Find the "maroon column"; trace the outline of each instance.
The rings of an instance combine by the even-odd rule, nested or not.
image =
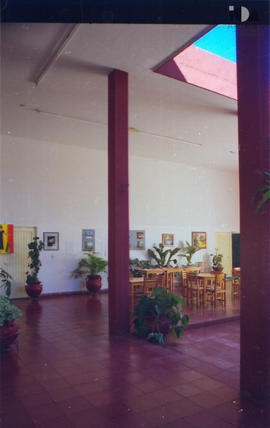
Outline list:
[[[237,60],[239,151],[240,197],[241,275],[241,309],[240,322],[241,328],[240,349],[240,386],[242,394],[259,399],[265,399],[270,398],[270,201],[266,203],[258,214],[255,213],[255,205],[249,200],[256,189],[264,185],[264,178],[263,171],[270,171],[269,129],[269,26],[238,26],[237,31]]]
[[[128,73],[121,71],[115,70],[109,75],[108,100],[108,190],[109,220],[108,231],[109,263],[108,267],[109,275],[109,330],[111,334],[123,334],[129,331],[129,208],[128,145]]]

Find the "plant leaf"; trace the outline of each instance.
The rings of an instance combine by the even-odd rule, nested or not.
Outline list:
[[[270,188],[262,197],[261,201],[258,203],[256,208],[256,212],[257,214],[260,210],[262,206],[266,201],[270,199]]]
[[[269,189],[269,187],[270,186],[266,185],[264,186],[263,186],[257,189],[253,194],[251,198],[251,200],[253,203],[255,199],[258,194],[263,191]]]

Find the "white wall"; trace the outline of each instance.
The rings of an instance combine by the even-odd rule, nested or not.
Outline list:
[[[198,251],[191,260],[195,262],[209,260],[209,254],[215,250],[215,232],[222,231],[239,231],[238,174],[230,173],[213,169],[200,168],[182,164],[150,159],[134,157],[130,163],[130,229],[146,229],[146,249],[160,242],[162,233],[174,233],[175,246],[186,241],[191,242],[191,231],[202,231],[207,232],[207,249]],[[140,251],[131,251],[131,257],[146,258],[146,252]]]
[[[107,167],[106,152],[70,146],[37,141],[29,141],[12,137],[4,137],[3,142],[3,158],[2,179],[4,183],[3,190],[3,203],[4,207],[1,213],[1,221],[11,223],[17,226],[37,226],[38,234],[41,239],[44,231],[60,233],[60,251],[43,251],[41,255],[42,266],[39,276],[44,285],[43,289],[44,293],[64,291],[72,291],[84,288],[80,280],[69,279],[70,272],[74,269],[79,258],[83,256],[81,249],[81,229],[86,228],[96,228],[96,249],[103,257],[107,258]],[[106,274],[104,274],[103,287],[107,288]]]
[[[80,290],[84,285],[78,280],[70,279],[69,275],[81,255],[81,229],[86,228],[96,229],[96,249],[102,257],[107,258],[107,153],[103,150],[90,149],[82,146],[58,144],[6,136],[2,139],[2,199],[1,222],[12,223],[16,226],[36,226],[41,239],[44,231],[60,232],[60,250],[52,252],[42,251],[40,278],[44,286],[44,293]],[[191,240],[191,231],[207,231],[208,248],[195,254],[194,261],[203,260],[206,254],[214,250],[214,232],[219,231],[238,231],[238,174],[211,169],[199,168],[174,162],[165,161],[132,155],[130,159],[130,229],[142,229],[146,231],[146,249],[161,242],[161,233],[174,233],[176,246],[180,241]],[[131,257],[145,258],[145,251],[131,251]],[[104,273],[103,288],[107,288],[106,276]]]

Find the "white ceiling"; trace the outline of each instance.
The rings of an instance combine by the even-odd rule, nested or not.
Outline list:
[[[37,87],[33,82],[34,76],[44,63],[68,25],[64,24],[11,23],[2,25],[1,74],[2,87],[1,92],[2,110],[1,133],[29,139],[40,140],[105,149],[107,144],[107,75],[114,68],[129,72],[129,126],[140,132],[130,132],[130,147],[133,154],[227,170],[237,171],[238,165],[237,130],[237,105],[236,101],[155,73],[151,70],[184,47],[200,33],[209,30],[209,26],[179,25],[80,24],[56,61],[49,69]],[[183,144],[182,139],[195,145]]]

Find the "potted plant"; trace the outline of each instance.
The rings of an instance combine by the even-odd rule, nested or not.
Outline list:
[[[15,305],[11,304],[10,300],[6,297],[0,295],[0,347],[1,351],[7,351],[12,343],[15,341],[19,333],[19,327],[15,320],[21,316],[21,312]]]
[[[154,259],[158,266],[163,267],[169,267],[171,262],[173,262],[177,265],[177,260],[172,258],[179,252],[180,248],[169,249],[165,250],[164,246],[161,242],[158,246],[153,246],[154,250],[150,249],[148,249],[148,256],[152,259]]]
[[[171,329],[174,338],[179,338],[184,332],[184,328],[188,325],[189,319],[188,315],[185,315],[180,311],[179,306],[185,307],[185,303],[183,298],[167,292],[167,290],[163,288],[156,288],[150,297],[146,295],[141,296],[134,308],[134,316],[133,323],[135,330],[135,334],[141,337],[146,337],[149,341],[162,344],[166,343],[168,334]]]
[[[178,255],[185,258],[186,258],[187,264],[188,267],[193,266],[194,266],[192,263],[192,258],[195,253],[201,249],[196,245],[196,240],[193,241],[195,241],[195,245],[193,247],[187,240],[186,242],[186,246],[182,248],[182,250],[183,252]]]
[[[1,282],[0,286],[2,289],[3,287],[7,298],[9,298],[11,294],[11,284],[12,276],[6,271],[2,268],[0,268],[0,276]]]
[[[223,255],[219,253],[218,254],[218,249],[215,249],[215,254],[211,254],[212,258],[213,256],[212,263],[212,270],[216,272],[220,272],[220,274],[223,270],[223,266],[222,263]]]
[[[28,257],[31,260],[28,264],[29,269],[26,273],[27,277],[26,280],[26,284],[25,288],[27,293],[32,299],[36,299],[40,295],[42,291],[42,283],[38,280],[38,275],[41,265],[40,257],[40,253],[44,247],[44,244],[36,235],[28,245],[29,250]]]
[[[84,277],[86,278],[86,287],[91,295],[95,296],[100,289],[102,285],[102,281],[101,277],[98,273],[105,272],[107,267],[108,262],[102,258],[98,256],[96,252],[90,252],[85,254],[87,256],[79,260],[78,265],[76,269],[72,271],[71,276],[75,278]]]

